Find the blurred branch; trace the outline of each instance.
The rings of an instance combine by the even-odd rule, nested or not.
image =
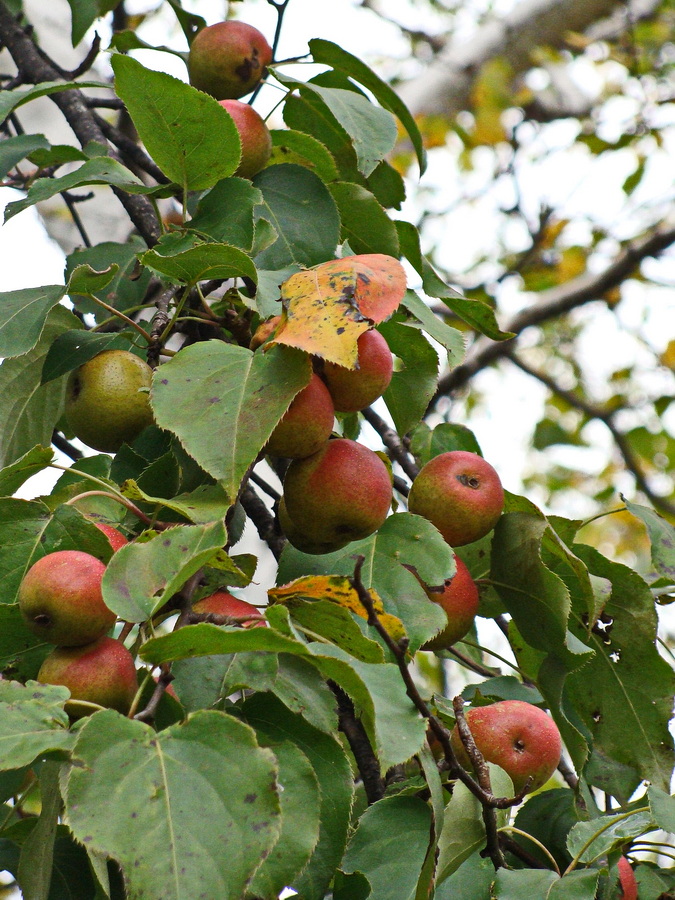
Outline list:
[[[0,43],[6,47],[15,62],[22,82],[33,84],[62,80],[60,68],[37,48],[31,37],[15,19],[5,4],[0,0]],[[53,93],[49,98],[58,106],[82,147],[93,141],[108,147],[105,136],[88,106],[84,96],[77,88]],[[133,223],[149,246],[155,245],[161,230],[152,204],[145,196],[129,194],[116,187],[111,188],[122,204]],[[111,149],[108,155],[117,158]]]
[[[587,273],[536,295],[536,302],[517,313],[504,323],[503,330],[513,332],[518,336],[528,327],[544,323],[591,301],[599,300],[612,288],[616,287],[632,274],[643,260],[651,256],[656,257],[675,242],[675,222],[668,220],[658,224],[646,234],[627,243],[614,260],[601,273]],[[496,342],[481,336],[468,351],[465,361],[440,379],[436,393],[430,404],[432,408],[439,398],[453,392],[467,383],[479,372],[492,363],[514,351],[517,338],[501,342]]]
[[[240,496],[240,501],[247,515],[255,526],[261,539],[268,545],[274,556],[278,561],[287,539],[280,533],[274,516],[249,484]]]
[[[643,471],[638,458],[632,449],[626,437],[617,427],[614,421],[614,410],[608,410],[591,403],[572,391],[562,388],[555,380],[545,373],[535,369],[510,351],[506,356],[517,367],[546,386],[557,396],[564,400],[570,407],[580,410],[589,418],[601,421],[610,432],[627,468],[634,476],[637,486],[648,498],[656,508],[675,517],[675,505],[666,498],[654,492]]]
[[[479,27],[471,40],[449,41],[431,64],[417,76],[399,88],[399,94],[414,115],[443,115],[451,118],[471,105],[471,93],[475,82],[485,64],[499,56],[515,75],[532,68],[532,49],[538,46],[560,48],[565,46],[569,32],[583,32],[597,21],[611,15],[618,7],[625,9],[627,0],[521,0],[510,13],[498,19],[492,18]]]

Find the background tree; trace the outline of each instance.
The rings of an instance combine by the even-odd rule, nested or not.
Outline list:
[[[26,897],[274,897],[289,885],[304,898],[510,896],[610,897],[663,895],[675,886],[666,865],[675,815],[671,796],[673,669],[656,648],[656,605],[673,594],[673,528],[643,502],[673,517],[672,340],[650,327],[651,307],[663,301],[674,227],[661,175],[672,134],[672,10],[667,3],[523,2],[498,21],[475,10],[430,1],[392,11],[364,1],[358,14],[410,42],[401,66],[387,59],[385,82],[346,47],[315,39],[308,48],[321,73],[274,61],[267,78],[280,102],[268,166],[242,179],[238,127],[216,100],[128,55],[150,42],[152,20],[130,17],[122,4],[71,4],[76,64],[35,40],[29,4],[0,2],[0,35],[7,64],[0,98],[2,175],[26,195],[7,207],[6,218],[56,197],[63,200],[78,237],[57,231],[68,252],[64,282],[0,294],[1,558],[7,592],[0,608],[4,745],[0,750],[4,812],[0,864],[15,875]],[[403,511],[418,468],[450,451],[479,452],[480,420],[500,394],[492,373],[523,372],[548,392],[523,480],[533,501],[509,492],[495,531],[451,549],[430,521]],[[36,628],[53,610],[26,611],[26,571],[55,552],[87,552],[107,565],[95,588],[118,621],[114,635],[137,659],[140,687],[130,699],[126,668],[119,701],[79,692],[82,676],[38,689],[32,679],[65,664]],[[467,729],[462,698],[446,696],[451,665],[480,680],[462,693],[476,708],[522,700],[548,710],[565,745],[559,775],[525,803],[521,774],[486,765],[492,751]],[[396,358],[394,376],[376,405],[337,413],[335,438],[303,461],[266,454],[286,412],[297,417],[310,377],[320,394],[337,364],[353,371],[362,334],[378,334]],[[448,626],[434,595],[453,586],[459,558],[480,588],[479,616],[501,629],[514,655],[508,664],[470,634],[455,648],[416,652]],[[131,383],[128,361],[109,388],[95,385],[90,416],[72,413],[90,385],[89,363],[127,358],[129,350],[155,370],[151,389]],[[122,385],[122,409],[150,408],[156,424],[109,444],[114,403],[101,421],[102,398]],[[155,10],[176,17],[160,52],[182,56],[205,20],[169,0]],[[605,427],[614,448],[600,467],[581,476],[555,448],[593,446],[595,423]],[[50,442],[73,462],[49,495],[29,502],[11,496],[34,473],[55,465]],[[253,577],[270,590],[264,628],[255,609],[193,604],[232,587],[251,597]],[[231,553],[247,520],[254,524],[277,573],[268,580],[253,554]],[[77,141],[24,125],[36,103],[52,104]],[[630,359],[598,373],[597,334],[620,335]],[[98,39],[81,43],[99,17],[112,26],[112,83],[90,70],[107,64]],[[583,197],[600,167],[609,172],[609,214]],[[276,54],[288,2],[242,7],[277,13],[268,37]],[[476,209],[491,220],[480,241],[456,240]],[[390,468],[366,448],[366,422],[378,435]],[[117,526],[130,542],[115,551],[98,525]],[[73,435],[106,452],[83,458]],[[313,497],[315,472],[326,472],[327,493]],[[569,174],[584,186],[578,203],[568,197]],[[90,191],[104,200],[106,232],[101,227]],[[460,743],[474,767],[472,776],[456,760]],[[81,666],[87,651],[65,647]],[[388,517],[390,479],[397,502]]]

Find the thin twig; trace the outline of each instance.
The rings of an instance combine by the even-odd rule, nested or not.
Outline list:
[[[419,472],[419,468],[396,431],[387,424],[370,406],[362,411],[364,417],[379,435],[388,451],[391,459],[399,464],[407,476],[413,481]]]
[[[338,702],[338,716],[339,728],[347,738],[362,779],[368,803],[372,804],[383,797],[385,793],[385,785],[382,777],[379,763],[371,745],[362,722],[356,716],[353,703],[343,689],[333,682],[329,681],[329,686],[333,692]]]
[[[247,515],[255,526],[260,537],[269,547],[276,559],[280,558],[282,550],[286,543],[286,538],[280,533],[274,516],[249,484],[240,496],[240,501]]]

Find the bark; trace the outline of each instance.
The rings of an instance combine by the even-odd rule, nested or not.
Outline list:
[[[558,48],[564,46],[568,32],[583,32],[607,17],[625,15],[626,9],[635,7],[634,16],[642,15],[647,3],[652,11],[656,0],[633,0],[632,4],[621,0],[521,0],[508,16],[490,21],[478,29],[473,40],[449,41],[431,64],[420,75],[399,87],[399,94],[414,115],[440,115],[452,117],[470,105],[472,87],[483,66],[491,60],[500,57],[508,64],[514,74],[522,73],[533,66],[532,52],[535,47],[548,46]]]

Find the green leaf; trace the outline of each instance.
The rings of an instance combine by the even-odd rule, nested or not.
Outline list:
[[[71,11],[72,20],[71,33],[72,44],[74,48],[84,38],[85,34],[96,19],[105,15],[118,5],[119,0],[68,0]]]
[[[277,237],[273,244],[258,254],[255,260],[258,269],[280,270],[290,265],[310,267],[333,257],[340,238],[340,223],[338,211],[329,191],[319,177],[305,167],[292,164],[282,164],[268,167],[254,177],[254,185],[262,191],[263,202],[256,210],[257,217],[267,220],[277,232]]]
[[[35,446],[14,463],[0,470],[0,497],[10,497],[31,477],[44,469],[53,461],[54,451],[49,447]]]
[[[75,250],[66,258],[66,280],[74,270],[84,264],[98,271],[102,271],[114,265],[119,267],[113,279],[107,287],[95,294],[98,299],[123,312],[143,304],[151,276],[150,270],[139,270],[137,252],[147,249],[143,240],[138,236],[132,236],[127,243],[103,242],[92,247]],[[93,315],[99,324],[110,316],[110,312],[89,298],[74,294],[71,299],[79,311]]]
[[[439,363],[438,356],[435,350],[418,330],[407,325],[395,322],[384,322],[378,329],[384,336],[391,350],[403,362],[403,369],[395,370],[390,384],[383,396],[398,432],[402,436],[417,425],[423,416],[436,389]]]
[[[207,341],[186,348],[158,370],[153,382],[152,399],[157,425],[176,434],[187,451],[204,469],[221,482],[231,501],[235,498],[242,478],[255,459],[294,397],[309,382],[311,370],[306,356],[300,352],[274,346],[267,352],[253,354],[247,349],[217,341]],[[214,435],[223,435],[223,440],[214,440]]]
[[[446,806],[443,830],[439,838],[439,852],[436,881],[439,885],[448,878],[475,852],[485,846],[486,834],[479,800],[458,780],[454,786],[451,800]],[[511,779],[498,767],[488,762],[493,794],[498,797],[513,797],[513,787]],[[497,811],[498,828],[504,825],[508,822],[508,811]]]
[[[302,96],[312,91],[319,96],[334,118],[349,136],[356,152],[358,171],[367,177],[395,146],[397,135],[395,119],[388,110],[376,106],[359,92],[335,87],[323,86],[314,82],[302,83],[276,70],[275,77],[284,84],[290,87],[298,87]]]
[[[445,284],[421,252],[418,231],[411,223],[397,221],[396,226],[398,231],[401,251],[422,278],[423,290],[428,296],[440,299],[459,317],[477,331],[494,340],[504,340],[514,337],[514,333],[501,331],[496,320],[494,310],[487,304],[482,301],[466,298]]]
[[[264,900],[275,900],[286,885],[292,882],[309,860],[319,839],[320,788],[316,774],[305,753],[295,744],[290,741],[269,743],[276,757],[279,768],[279,782],[283,787],[280,797],[281,811],[281,832],[277,844],[255,874],[249,888],[249,893]],[[262,746],[268,745],[264,738],[259,740]]]
[[[36,824],[22,846],[17,877],[23,896],[38,900],[48,900],[50,889],[55,843],[58,821],[61,810],[61,795],[59,789],[59,779],[60,763],[48,760],[41,766],[39,779],[41,808],[39,816]]]
[[[301,874],[289,885],[305,900],[322,900],[343,855],[348,833],[353,792],[353,780],[350,766],[345,752],[337,739],[312,727],[300,715],[289,712],[276,698],[257,693],[242,705],[242,713],[246,721],[267,739],[276,741],[289,740],[298,746],[308,758],[316,774],[320,788],[320,827],[319,840],[309,862]]]
[[[77,294],[88,295],[103,291],[115,278],[119,271],[119,266],[113,263],[100,272],[87,265],[78,265],[71,271],[66,288],[68,295]]]
[[[42,663],[46,656],[53,648],[34,635],[26,626],[22,615],[17,604],[4,604],[0,605],[0,674],[7,679],[18,678],[23,681],[29,678],[35,679]]]
[[[30,680],[25,686],[13,681],[0,681],[0,714],[3,722],[0,738],[0,768],[5,769],[19,768],[32,763],[37,756],[56,750],[67,751],[74,745],[74,737],[68,730],[68,717],[63,710],[63,705],[70,693],[62,686],[43,685]]]
[[[7,466],[20,458],[37,444],[49,447],[53,430],[62,414],[65,396],[65,379],[58,379],[47,385],[41,385],[41,373],[45,357],[53,341],[63,332],[73,328],[79,322],[70,311],[57,304],[50,312],[39,340],[33,349],[19,357],[4,361],[0,369],[0,466]]]
[[[222,279],[245,277],[257,281],[256,268],[248,255],[236,247],[219,243],[204,243],[178,253],[163,253],[158,250],[149,250],[140,256],[140,262],[160,274],[192,286],[201,280],[217,278]]]
[[[443,453],[458,450],[467,451],[482,455],[480,447],[472,431],[463,425],[455,423],[441,423],[432,429],[423,421],[412,433],[411,450],[421,466],[425,465],[429,460]]]
[[[195,573],[226,543],[226,533],[223,522],[217,522],[210,525],[198,526],[179,526],[166,530],[145,543],[131,543],[121,548],[111,558],[103,577],[102,588],[104,601],[109,608],[126,621],[143,622],[152,615]]]
[[[384,662],[384,655],[381,646],[375,641],[368,638],[364,635],[352,614],[345,608],[326,600],[307,602],[300,600],[286,603],[294,622],[306,628],[308,632],[320,635],[335,644],[355,658],[368,663]]]
[[[188,493],[180,494],[169,500],[164,498],[153,496],[142,490],[134,480],[126,480],[123,486],[123,493],[128,499],[152,503],[159,507],[163,507],[178,513],[194,524],[205,524],[224,519],[231,505],[230,499],[221,486],[205,484]],[[169,459],[175,458],[169,454]]]
[[[530,797],[519,809],[514,822],[515,826],[540,841],[554,857],[561,871],[565,870],[571,861],[566,842],[569,831],[582,818],[576,806],[574,792],[566,788],[558,788],[539,792]],[[550,862],[545,855],[533,842],[517,834],[511,836],[529,853],[535,856],[543,864],[549,866]]]
[[[579,822],[572,827],[568,836],[567,845],[568,851],[575,859],[578,855],[580,862],[588,864],[603,856],[611,850],[620,847],[633,838],[655,829],[655,824],[649,811],[645,812],[638,809],[634,812],[598,817],[586,822]]]
[[[650,786],[647,791],[647,795],[652,817],[659,828],[671,833],[675,833],[675,798],[664,791],[660,790],[654,786]]]
[[[435,528],[426,519],[406,513],[399,513],[388,517],[376,534],[362,541],[352,543],[342,550],[325,556],[308,556],[287,545],[282,553],[277,578],[283,584],[303,574],[335,574],[354,575],[354,556],[361,554],[365,557],[362,575],[364,586],[375,589],[382,600],[386,611],[402,619],[410,643],[409,648],[412,653],[445,626],[448,622],[439,605],[430,601],[417,579],[407,567],[413,567],[425,583],[431,586],[439,586],[454,573],[454,553]]]
[[[675,582],[675,528],[665,519],[653,510],[647,507],[628,501],[624,499],[626,506],[633,515],[642,520],[647,529],[651,543],[652,562],[657,572],[663,576],[670,579],[671,583]]]
[[[322,142],[310,135],[291,129],[272,130],[271,131],[273,147],[271,163],[278,164],[286,162],[309,166],[324,182],[328,183],[338,179],[339,173],[332,155]]]
[[[236,247],[248,252],[252,251],[254,239],[254,208],[262,202],[262,193],[246,179],[232,177],[219,181],[213,188],[200,198],[195,214],[186,226],[191,230],[207,236],[220,243]]]
[[[430,837],[431,815],[428,805],[417,797],[386,797],[367,809],[360,819],[346,851],[341,867],[346,874],[360,872],[366,876],[371,886],[373,899],[381,900],[414,900],[418,881],[426,855]]]
[[[675,677],[670,666],[660,655],[655,644],[658,623],[651,592],[639,575],[628,567],[607,559],[591,547],[575,544],[573,550],[593,575],[607,580],[611,585],[611,592],[603,611],[611,623],[604,632],[596,628],[588,634],[580,622],[577,629],[583,640],[595,649],[595,655],[579,672],[571,674],[568,684],[574,706],[592,735],[594,750],[607,758],[630,768],[657,787],[668,789],[673,763],[673,745],[668,726],[671,715]],[[609,783],[603,784],[603,789],[622,796],[608,772]]]
[[[0,356],[5,357],[19,356],[34,348],[38,341],[49,313],[65,294],[65,288],[59,284],[0,293]]]
[[[352,658],[338,647],[316,643],[309,645],[327,677],[333,677],[353,699],[357,707],[364,709],[372,702],[373,714],[373,726],[369,729],[368,722],[364,722],[384,772],[393,766],[408,761],[420,748],[425,740],[426,724],[406,694],[404,683],[397,665],[391,663],[369,664]],[[342,679],[339,671],[331,672],[329,666],[321,660],[322,656],[334,657],[346,663],[358,676],[367,689],[369,702],[363,702],[361,690],[357,696],[353,691],[353,685]]]
[[[33,182],[24,199],[7,204],[5,211],[5,223],[20,212],[63,191],[94,184],[105,184],[117,187],[132,193],[146,193],[153,190],[145,187],[141,181],[128,169],[116,160],[109,157],[97,157],[84,163],[76,170],[60,177],[40,178]]]
[[[372,193],[359,185],[349,182],[334,182],[329,185],[331,194],[336,203],[341,220],[341,241],[347,241],[355,254],[383,253],[395,258],[399,257],[399,244],[395,225]]]
[[[424,303],[414,291],[408,290],[403,299],[402,304],[417,320],[421,324],[428,335],[440,343],[449,352],[449,364],[453,367],[461,363],[465,353],[465,340],[462,332],[449,326],[433,313],[429,307]]]
[[[493,863],[488,859],[482,858],[479,853],[475,852],[447,879],[441,883],[437,882],[435,890],[435,900],[486,900],[490,895],[495,873]]]
[[[496,874],[494,889],[494,896],[500,900],[522,900],[523,896],[548,898],[551,887],[559,879],[555,872],[546,869],[542,870],[520,869],[512,871],[508,871],[501,869]]]
[[[77,839],[119,861],[131,896],[161,897],[165,900],[186,900],[201,896],[235,900],[241,899],[250,878],[277,841],[281,823],[276,781],[277,770],[273,753],[258,746],[252,729],[219,711],[199,711],[188,718],[187,722],[157,732],[143,724],[106,710],[91,717],[79,732],[75,753],[81,765],[71,769],[65,791],[65,818]],[[106,814],[101,816],[101,797],[106,796]],[[118,786],[114,792],[109,791],[112,781]]]
[[[426,168],[426,156],[421,135],[413,116],[394,90],[358,58],[349,53],[335,43],[321,39],[309,40],[309,47],[315,62],[325,64],[343,72],[371,91],[380,104],[399,118],[412,142],[417,156],[421,176]]]
[[[201,190],[211,187],[223,178],[234,174],[241,157],[241,144],[238,132],[231,118],[215,99],[172,76],[147,69],[130,56],[118,54],[112,57],[116,91],[125,104],[142,140],[151,156],[168,177],[186,190]]]
[[[75,88],[80,89],[87,87],[110,88],[107,84],[96,81],[78,81],[55,82],[51,81],[37,84],[29,88],[21,88],[13,90],[3,90],[0,94],[0,121],[4,121],[11,112],[27,102],[40,97]]]
[[[16,164],[26,157],[32,152],[38,149],[47,149],[50,145],[44,135],[38,134],[22,134],[10,138],[6,138],[0,142],[0,178],[4,178]]]
[[[256,651],[296,653],[310,658],[310,653],[305,644],[270,628],[253,628],[245,629],[234,626],[218,626],[208,623],[199,623],[147,641],[141,649],[140,655],[146,661],[156,665],[165,662],[199,656],[209,656]]]
[[[100,333],[88,331],[81,327],[66,332],[58,336],[49,349],[42,368],[42,384],[46,384],[78,367],[104,350],[116,349],[131,350],[131,337],[130,332],[116,333]]]

